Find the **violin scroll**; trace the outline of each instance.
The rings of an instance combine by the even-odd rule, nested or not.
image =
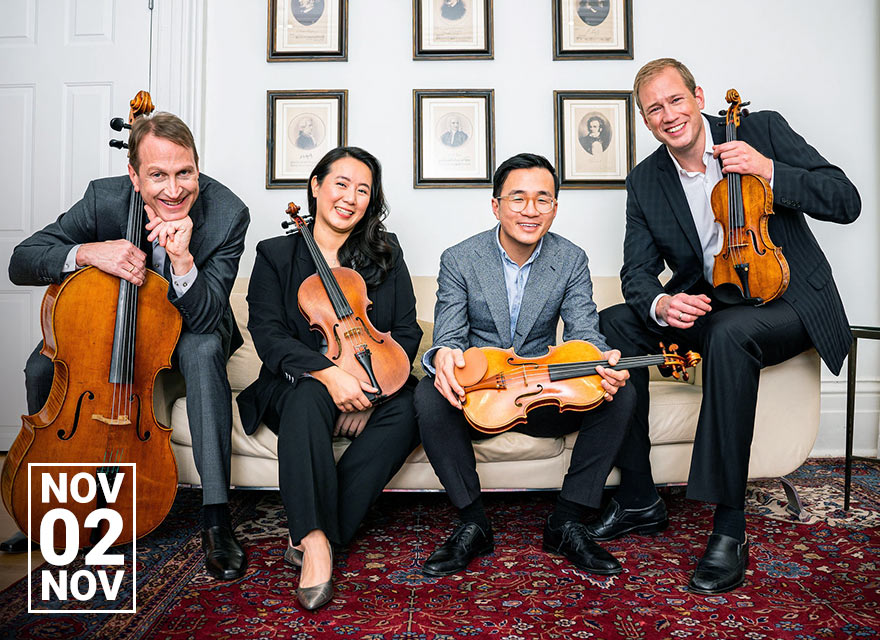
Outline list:
[[[664,377],[673,377],[679,380],[686,381],[690,378],[687,369],[695,367],[702,359],[699,353],[692,351],[688,351],[683,357],[677,353],[679,346],[676,344],[672,344],[667,348],[661,341],[660,346],[664,360],[663,364],[657,365],[661,373]]]
[[[299,232],[301,227],[307,225],[312,219],[312,217],[307,215],[300,217],[299,212],[302,208],[293,202],[289,202],[285,212],[290,218],[290,220],[285,220],[281,222],[281,226],[287,235],[291,235]]]

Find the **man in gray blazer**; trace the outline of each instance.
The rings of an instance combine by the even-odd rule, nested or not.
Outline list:
[[[14,284],[39,286],[62,282],[70,273],[89,265],[140,286],[149,267],[169,279],[168,298],[181,314],[184,325],[172,360],[187,382],[187,407],[195,461],[203,486],[203,547],[207,571],[219,579],[236,579],[245,573],[246,555],[232,533],[227,503],[231,453],[231,393],[225,367],[229,354],[242,343],[229,304],[229,294],[235,278],[249,220],[248,208],[228,188],[198,171],[198,157],[191,131],[180,119],[165,112],[135,120],[129,140],[129,175],[91,181],[83,198],[57,220],[15,247],[9,266],[9,277]],[[28,411],[36,414],[47,401],[54,374],[52,361],[40,354],[40,344],[28,360],[25,371]],[[132,185],[141,194],[148,220],[138,246],[125,239]]]
[[[625,304],[602,310],[602,330],[626,356],[643,355],[658,339],[700,352],[703,357],[703,393],[687,489],[688,498],[716,504],[712,532],[688,588],[699,594],[718,594],[743,584],[749,555],[744,506],[760,371],[814,346],[833,373],[837,373],[852,341],[847,319],[827,260],[804,217],[839,223],[853,222],[860,212],[860,195],[841,169],[828,162],[786,123],[780,114],[770,111],[755,112],[742,119],[735,141],[725,141],[723,120],[701,114],[706,98],[689,70],[677,60],[666,58],[649,62],[636,74],[634,93],[645,124],[662,145],[633,169],[627,179],[626,230],[621,278]],[[775,213],[769,220],[769,233],[774,244],[781,247],[790,269],[790,284],[783,295],[761,306],[734,303],[712,285],[715,256],[722,250],[724,236],[711,211],[710,194],[726,173],[759,175],[772,186]],[[650,442],[648,429],[649,383],[644,372],[633,372],[632,380],[638,399],[633,422],[615,465],[621,469],[621,486],[601,518],[588,526],[594,540],[608,540],[625,534],[657,532],[668,524],[667,512],[653,485],[649,456]],[[657,278],[666,267],[673,273],[665,285]]]
[[[420,382],[415,393],[416,411],[425,452],[463,521],[422,566],[425,574],[439,577],[464,570],[473,558],[494,550],[492,527],[482,504],[472,440],[488,437],[469,426],[461,410],[465,392],[455,379],[455,368],[464,366],[463,350],[473,346],[512,348],[519,356],[534,357],[546,354],[548,347],[555,344],[558,320],[564,320],[564,340],[580,339],[593,343],[613,366],[620,353],[609,348],[599,330],[586,255],[580,248],[549,230],[557,211],[558,180],[554,168],[544,157],[521,153],[505,161],[495,172],[492,207],[499,224],[446,250],[441,257],[432,348],[423,357],[423,367],[431,374]],[[579,433],[556,506],[545,525],[543,547],[565,556],[581,570],[609,576],[622,570],[617,559],[588,538],[582,521],[588,509],[598,507],[612,461],[622,441],[634,407],[634,396],[625,384],[629,372],[598,367],[605,393],[603,405],[589,412],[560,411],[555,407],[540,407],[529,412],[527,422],[513,429],[537,437],[558,437],[575,431]]]

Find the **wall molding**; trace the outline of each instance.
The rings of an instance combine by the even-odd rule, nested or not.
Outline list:
[[[176,114],[190,127],[198,150],[204,151],[205,77],[205,56],[207,0],[156,0],[154,5],[151,66],[152,70],[151,93],[154,102],[161,110]]]

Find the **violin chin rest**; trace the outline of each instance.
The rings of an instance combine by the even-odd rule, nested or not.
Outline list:
[[[485,375],[488,369],[488,361],[484,352],[478,347],[470,347],[463,354],[465,365],[463,368],[455,368],[455,374],[456,380],[464,387],[469,387],[481,381]]]

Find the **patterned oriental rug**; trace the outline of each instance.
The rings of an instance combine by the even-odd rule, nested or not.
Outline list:
[[[664,534],[651,538],[631,536],[605,545],[625,567],[621,575],[602,579],[579,571],[562,558],[541,551],[542,522],[552,508],[554,496],[543,492],[486,495],[485,502],[496,531],[496,553],[474,562],[469,572],[445,578],[426,578],[418,571],[421,563],[450,530],[454,512],[442,494],[385,494],[375,506],[350,550],[338,555],[335,572],[336,596],[333,602],[312,615],[298,608],[294,592],[299,575],[282,562],[286,522],[277,492],[235,492],[233,502],[239,536],[245,540],[251,563],[245,578],[233,583],[216,583],[203,571],[200,545],[198,492],[182,489],[167,522],[138,544],[137,614],[27,614],[27,579],[0,593],[0,637],[20,640],[65,638],[162,639],[244,638],[410,640],[573,638],[615,639],[722,638],[754,640],[880,638],[880,467],[855,462],[853,504],[849,514],[843,513],[843,462],[839,459],[812,459],[790,476],[807,509],[800,521],[784,512],[782,487],[774,480],[750,484],[747,525],[751,536],[751,562],[745,586],[731,593],[712,597],[692,595],[684,589],[708,534],[712,509],[685,499],[681,488],[664,490],[672,524]]]

